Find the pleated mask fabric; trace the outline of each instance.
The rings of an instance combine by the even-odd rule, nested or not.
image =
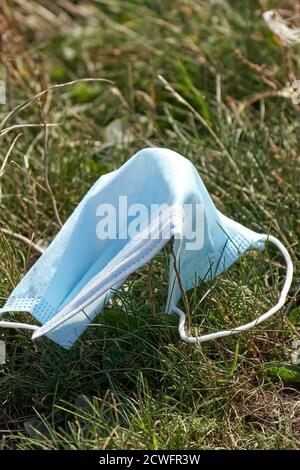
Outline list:
[[[15,288],[0,311],[0,316],[7,312],[27,312],[39,322],[41,326],[5,321],[0,322],[1,327],[26,328],[33,330],[33,340],[45,335],[66,349],[70,348],[105,306],[115,292],[132,273],[151,260],[172,239],[176,261],[174,270],[174,259],[170,259],[168,298],[166,300],[166,312],[178,315],[180,336],[185,341],[196,343],[244,331],[262,322],[282,307],[286,299],[292,280],[293,268],[291,259],[285,247],[273,235],[259,234],[222,214],[216,207],[194,165],[187,159],[175,152],[164,148],[142,149],[117,170],[100,177],[84,197],[49,246]],[[199,283],[214,279],[228,268],[244,253],[250,249],[263,250],[267,240],[274,243],[284,256],[287,267],[287,274],[278,303],[271,309],[252,322],[237,328],[195,337],[188,334],[185,329],[185,313],[177,306],[184,288],[186,292]],[[109,227],[109,215],[118,222]],[[107,229],[107,238],[103,236],[103,228]],[[108,222],[105,228],[104,213]],[[134,226],[134,236],[129,235]]]

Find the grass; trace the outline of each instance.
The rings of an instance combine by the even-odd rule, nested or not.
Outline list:
[[[1,4],[2,61],[7,89],[7,104],[0,106],[0,119],[5,120],[0,138],[0,166],[7,160],[0,177],[0,225],[40,244],[47,244],[59,230],[59,218],[64,222],[91,185],[100,175],[117,168],[137,150],[148,145],[167,146],[188,157],[197,167],[218,208],[232,218],[259,232],[269,232],[279,237],[289,249],[295,263],[295,278],[288,303],[276,317],[251,332],[197,347],[179,342],[176,318],[164,314],[167,287],[169,247],[147,266],[137,272],[116,295],[112,303],[69,352],[44,339],[33,343],[27,331],[1,330],[0,339],[6,341],[7,363],[0,367],[0,446],[4,449],[220,449],[300,449],[299,366],[291,366],[292,343],[299,337],[300,171],[299,107],[279,95],[299,76],[299,46],[286,49],[267,27],[262,18],[262,11],[280,6],[293,14],[299,13],[296,2],[257,1],[143,0],[126,1],[110,0],[92,2],[7,0]],[[193,325],[207,332],[236,325],[256,316],[275,302],[284,271],[281,257],[270,248],[265,255],[250,252],[214,283],[201,285],[188,293]],[[0,305],[37,258],[37,254],[25,244],[3,234],[0,238]],[[12,110],[50,85],[88,77],[101,78],[114,82],[80,82],[54,89],[6,118]],[[45,139],[45,121],[50,124]],[[21,314],[13,317],[25,319],[27,315]]]

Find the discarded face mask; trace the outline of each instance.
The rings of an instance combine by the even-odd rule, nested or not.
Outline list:
[[[29,312],[42,326],[4,321],[0,321],[0,326],[34,330],[32,339],[45,335],[65,348],[70,348],[111,298],[115,291],[124,283],[128,276],[149,261],[172,239],[176,264],[170,259],[169,288],[166,312],[179,315],[179,334],[184,341],[196,343],[231,335],[254,327],[271,316],[284,305],[292,281],[293,267],[289,254],[280,241],[270,235],[256,233],[225,216],[217,210],[196,169],[190,161],[171,150],[160,148],[151,148],[140,151],[117,170],[102,176],[88,192],[46,250],[13,291],[0,313],[18,311]],[[235,328],[195,337],[188,335],[185,330],[185,313],[177,307],[183,289],[188,291],[199,282],[212,280],[230,266],[245,252],[250,249],[263,250],[266,241],[272,242],[281,252],[287,264],[286,278],[277,304],[267,312],[251,322]]]

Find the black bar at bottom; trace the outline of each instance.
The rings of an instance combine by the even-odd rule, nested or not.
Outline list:
[[[197,450],[193,451],[189,450],[171,450],[165,451],[123,450],[68,451],[2,451],[0,454],[0,460],[1,468],[6,463],[10,465],[14,464],[19,465],[30,464],[33,468],[37,467],[41,470],[42,464],[64,464],[69,466],[74,464],[74,466],[83,465],[83,470],[93,468],[100,468],[104,466],[112,467],[117,467],[121,469],[131,469],[150,466],[185,466],[204,467],[208,464],[218,464],[223,465],[227,463],[231,465],[237,463],[241,470],[241,465],[245,464],[266,463],[270,464],[270,460],[274,460],[278,464],[290,465],[294,461],[298,463],[299,455],[297,451],[289,450],[278,451],[274,450],[267,451],[253,450],[246,451],[240,450],[235,451],[227,450]]]

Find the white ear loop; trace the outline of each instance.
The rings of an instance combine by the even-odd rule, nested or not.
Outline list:
[[[7,321],[0,321],[0,327],[4,328],[21,329],[33,330],[37,330],[40,328],[37,326],[24,323],[13,322]]]
[[[231,330],[225,330],[205,335],[197,336],[188,335],[185,330],[185,321],[186,317],[184,312],[176,306],[172,307],[172,312],[178,315],[179,319],[179,324],[178,328],[181,339],[188,343],[199,343],[224,337],[239,333],[250,329],[258,325],[269,318],[279,310],[282,308],[285,303],[293,278],[293,264],[290,255],[285,247],[275,236],[265,234],[261,238],[262,241],[268,241],[274,244],[279,250],[285,259],[286,265],[286,278],[277,304],[256,319]]]

